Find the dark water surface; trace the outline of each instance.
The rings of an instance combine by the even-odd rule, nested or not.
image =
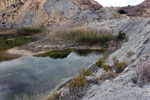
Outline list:
[[[26,100],[29,100],[29,96],[31,100],[39,100],[34,98],[34,97],[38,97],[35,95],[41,95],[47,93],[48,93],[64,80],[66,78],[72,77],[78,74],[79,71],[84,67],[86,68],[92,64],[97,61],[97,60],[101,55],[100,51],[98,52],[88,52],[80,51],[72,52],[68,52],[68,55],[65,54],[65,57],[56,58],[56,56],[54,57],[47,56],[45,55],[41,57],[37,57],[29,56],[23,57],[13,60],[0,62],[0,100],[25,100],[26,96],[28,99]],[[62,54],[57,54],[57,56],[58,56]]]

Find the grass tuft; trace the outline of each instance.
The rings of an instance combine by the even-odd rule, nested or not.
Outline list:
[[[87,69],[83,68],[79,73],[81,75],[89,76],[93,74],[93,72]]]
[[[121,73],[128,65],[125,61],[121,62],[118,62],[120,61],[116,58],[118,57],[113,57],[113,61],[115,69],[116,69],[116,73]]]
[[[53,94],[49,96],[50,97],[46,100],[58,100],[60,98],[61,94],[61,92],[53,92]]]
[[[76,77],[69,83],[69,90],[72,91],[80,89],[80,88],[85,86],[85,84],[87,84],[86,76],[84,75],[80,75]]]

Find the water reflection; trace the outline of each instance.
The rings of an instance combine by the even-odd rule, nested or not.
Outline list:
[[[97,54],[98,55],[102,53],[103,52],[105,51],[101,50],[95,50],[81,49],[65,49],[67,50],[63,50],[51,51],[43,54],[37,55],[35,56],[40,57],[50,57],[54,59],[61,59],[65,58],[72,52],[73,52],[79,56],[87,57],[88,56],[92,54]]]
[[[64,78],[68,78],[76,75],[83,67],[83,66],[86,67],[94,63],[100,56],[100,54],[91,53],[85,57],[86,56],[80,56],[73,52],[70,52],[66,58],[62,59],[55,59],[48,57],[32,57],[34,56],[22,57],[11,61],[1,62],[0,65],[0,100],[8,100],[11,98],[15,98],[15,96],[20,99],[17,100],[23,100],[24,95],[28,97],[32,97],[37,94],[43,94],[55,88]]]

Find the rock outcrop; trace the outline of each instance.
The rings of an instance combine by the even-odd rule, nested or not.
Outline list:
[[[1,0],[0,3],[1,8],[0,9],[0,27],[4,27],[8,28],[9,27],[36,26],[43,25],[50,26],[59,25],[64,22],[69,22],[74,23],[78,22],[83,23],[97,22],[103,19],[116,18],[120,17],[120,15],[115,11],[111,8],[104,8],[94,0],[9,0],[3,1],[5,0]],[[109,16],[109,13],[111,13],[111,16]],[[107,14],[107,16],[105,15],[103,14]]]

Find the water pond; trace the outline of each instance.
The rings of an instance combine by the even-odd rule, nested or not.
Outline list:
[[[46,94],[49,93],[57,86],[63,81],[68,78],[73,77],[78,74],[79,71],[84,67],[86,68],[96,62],[98,58],[102,56],[101,51],[97,50],[98,51],[80,50],[64,50],[62,51],[55,51],[49,52],[45,54],[34,56],[27,56],[8,61],[4,61],[0,62],[0,100],[38,100],[38,96]]]

